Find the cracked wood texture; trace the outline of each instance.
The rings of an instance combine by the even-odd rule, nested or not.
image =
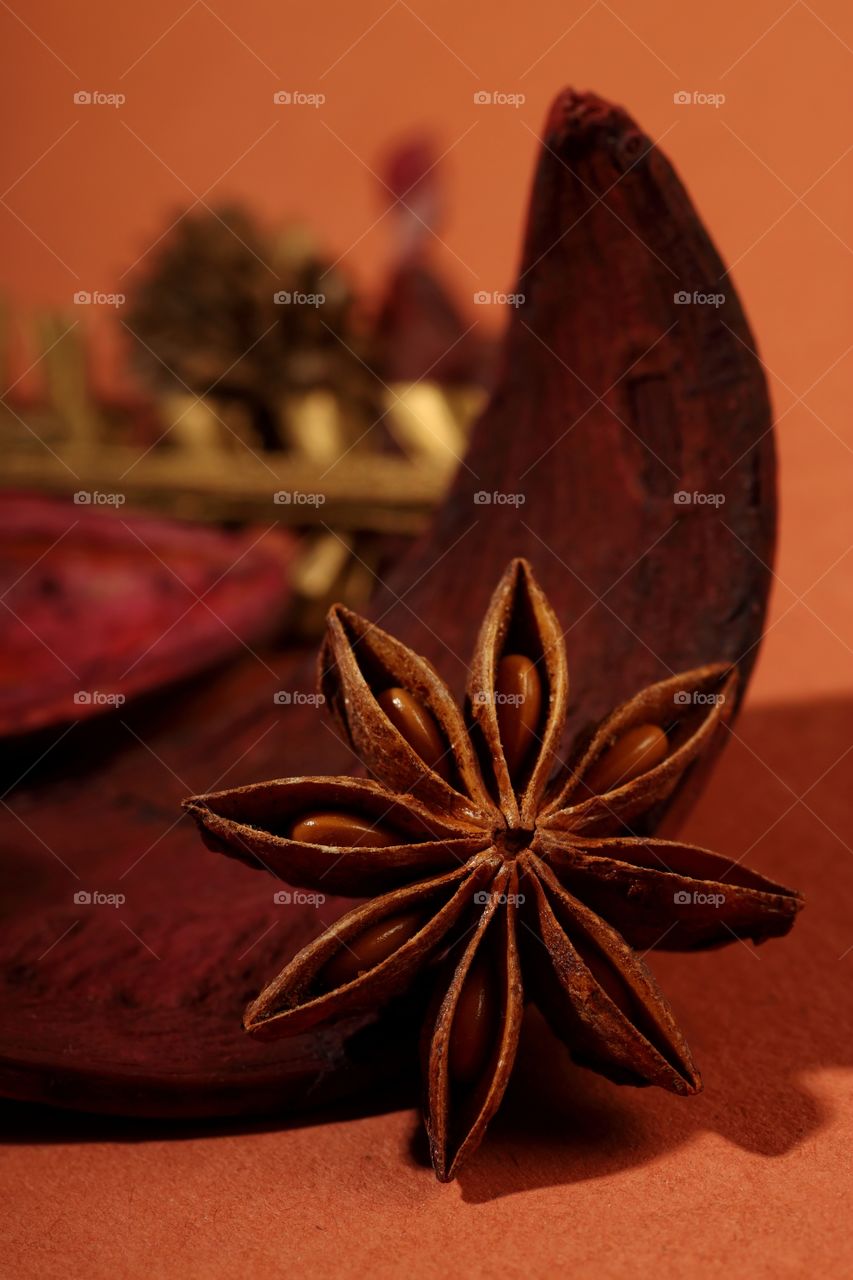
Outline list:
[[[761,637],[775,530],[774,455],[769,402],[751,333],[720,259],[672,168],[624,112],[592,96],[567,91],[559,96],[546,123],[516,291],[525,299],[510,315],[497,387],[431,533],[402,560],[378,596],[370,616],[434,662],[455,693],[461,691],[482,612],[506,562],[515,554],[529,557],[567,632],[570,673],[568,740],[646,683],[710,661],[736,660],[747,677]],[[263,655],[123,710],[114,718],[8,749],[2,764],[7,787],[29,769],[1,810],[8,918],[0,953],[0,1088],[10,1096],[93,1110],[141,1115],[213,1116],[305,1108],[385,1086],[416,1060],[405,1032],[409,1011],[266,1045],[250,1042],[241,1029],[242,1009],[289,957],[345,909],[332,897],[319,907],[276,903],[280,885],[204,850],[189,819],[177,820],[181,797],[267,777],[352,771],[355,762],[313,705],[276,705],[274,690],[313,691],[313,655]],[[126,896],[119,906],[74,903],[80,890]],[[720,305],[693,298],[723,294]]]

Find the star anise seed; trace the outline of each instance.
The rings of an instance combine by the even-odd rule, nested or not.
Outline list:
[[[257,1038],[291,1035],[331,1019],[377,1008],[403,992],[427,969],[435,987],[423,1034],[427,1127],[435,1173],[450,1180],[478,1145],[505,1092],[517,1050],[525,997],[536,1003],[576,1060],[621,1083],[657,1085],[684,1096],[699,1091],[702,1083],[668,1005],[638,953],[653,948],[686,950],[785,934],[802,904],[797,894],[704,848],[632,833],[630,824],[669,796],[729,715],[738,673],[726,664],[707,665],[649,686],[614,711],[566,765],[559,755],[569,698],[564,635],[526,560],[512,561],[492,597],[475,649],[463,714],[431,664],[378,628],[339,605],[330,611],[318,682],[338,727],[376,779],[301,777],[272,781],[192,798],[185,802],[208,845],[303,888],[368,898],[296,955],[248,1007],[243,1024]]]

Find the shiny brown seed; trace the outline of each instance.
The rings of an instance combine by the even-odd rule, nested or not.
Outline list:
[[[377,702],[390,721],[426,765],[446,781],[450,780],[451,762],[447,748],[434,717],[412,694],[400,687],[390,687],[378,695]]]
[[[542,708],[542,682],[535,664],[530,658],[520,654],[506,654],[498,663],[495,682],[496,711],[501,741],[510,777],[514,780],[524,763],[535,740]]]
[[[585,787],[597,794],[603,794],[627,783],[659,764],[668,754],[669,746],[666,734],[658,725],[645,724],[634,727],[621,736],[593,765],[584,779]]]
[[[494,1044],[497,1021],[497,994],[494,978],[481,949],[475,958],[465,978],[455,1011],[450,1035],[448,1065],[451,1078],[458,1083],[468,1085],[475,1083],[483,1074]]]
[[[289,832],[289,838],[302,842],[342,848],[369,847],[385,847],[403,842],[401,836],[378,824],[374,824],[371,819],[357,814],[334,811],[318,811],[305,814],[293,823]]]
[[[419,931],[424,922],[423,912],[406,912],[389,917],[367,928],[344,946],[324,967],[320,976],[321,984],[331,990],[351,982],[362,973],[375,967],[390,956]]]

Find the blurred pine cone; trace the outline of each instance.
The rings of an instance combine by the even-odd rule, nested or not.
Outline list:
[[[190,388],[194,394],[244,404],[262,446],[275,450],[288,442],[287,415],[281,409],[288,395],[321,389],[334,392],[360,418],[377,419],[381,412],[381,386],[373,373],[372,343],[343,276],[323,259],[306,231],[293,227],[270,242],[243,209],[232,207],[185,216],[168,235],[151,263],[132,287],[126,323],[136,339],[133,361],[143,380],[157,392]]]

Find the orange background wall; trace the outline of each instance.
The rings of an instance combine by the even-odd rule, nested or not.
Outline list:
[[[292,212],[310,220],[337,257],[368,286],[389,250],[388,224],[372,169],[391,139],[426,126],[447,154],[450,213],[438,254],[464,302],[477,289],[505,289],[512,281],[538,132],[551,97],[566,82],[622,102],[674,160],[733,270],[768,360],[794,391],[777,388],[781,410],[841,353],[830,336],[849,314],[851,166],[845,120],[850,118],[853,20],[841,0],[786,5],[780,0],[702,6],[632,0],[490,6],[438,0],[297,4],[277,0],[117,3],[15,0],[0,7],[0,44],[7,57],[0,93],[5,121],[0,217],[5,249],[1,283],[16,305],[69,305],[76,289],[121,290],[125,271],[145,253],[170,219],[197,196],[212,204],[239,198],[272,221]],[[325,93],[323,108],[274,106],[277,88]],[[476,106],[472,97],[479,88],[526,95],[522,107]],[[77,90],[125,94],[122,107],[74,105]],[[674,104],[677,90],[726,94],[723,107]],[[479,324],[499,325],[498,311],[478,309]],[[815,396],[823,405],[831,389],[823,384]],[[86,325],[105,322],[88,312]]]

